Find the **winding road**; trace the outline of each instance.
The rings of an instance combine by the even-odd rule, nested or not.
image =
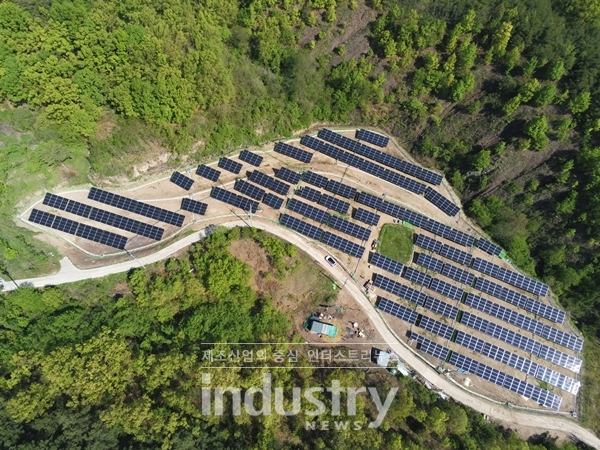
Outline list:
[[[569,433],[575,438],[595,448],[600,449],[600,439],[570,418],[553,413],[508,408],[469,391],[454,381],[440,374],[405,343],[390,329],[387,323],[363,293],[361,286],[354,282],[348,282],[345,287],[362,308],[390,348],[424,378],[455,400],[495,419],[534,429],[540,432],[548,431],[552,432]],[[75,267],[66,257],[61,260],[61,269],[57,274],[36,278],[16,280],[17,285],[26,282],[36,287],[60,284],[102,277],[112,274],[124,272],[141,265],[150,264],[164,259],[204,237],[204,230],[187,236],[165,248],[153,254],[134,260],[94,269],[82,270]],[[258,216],[254,216],[253,226],[273,234],[297,246],[318,261],[323,261],[323,253],[303,237]],[[322,265],[341,281],[349,276],[340,265],[333,267]],[[220,224],[227,227],[248,226],[246,222],[238,220]],[[15,283],[6,283],[5,290],[16,289]]]

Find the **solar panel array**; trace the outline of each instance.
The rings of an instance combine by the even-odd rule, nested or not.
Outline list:
[[[422,316],[419,323],[419,327],[434,334],[446,339],[450,339],[454,332],[454,328],[427,316]]]
[[[421,306],[425,304],[427,297],[424,293],[419,292],[407,286],[379,274],[375,274],[374,286],[382,289],[403,299],[414,303]]]
[[[323,235],[322,242],[325,244],[337,249],[354,257],[360,258],[364,255],[365,248],[346,239],[340,237],[336,235],[326,231]]]
[[[529,398],[544,406],[554,410],[559,410],[562,401],[561,397],[512,376],[503,372],[488,366],[473,359],[456,352],[452,352],[449,362],[453,365],[466,371],[479,376],[484,379],[525,397]]]
[[[535,376],[536,378],[548,383],[549,384],[557,387],[573,394],[577,395],[582,384],[579,381],[544,366],[539,366]]]
[[[218,167],[222,168],[230,172],[235,174],[239,174],[243,166],[241,163],[232,160],[224,157],[221,157],[218,162]]]
[[[280,179],[294,185],[299,183],[301,179],[302,175],[285,167],[281,167],[281,168],[277,170],[275,176]]]
[[[305,163],[310,163],[312,159],[312,153],[306,151],[282,142],[277,142],[274,148],[275,152],[279,153],[302,162]]]
[[[261,202],[265,194],[264,190],[244,180],[236,180],[234,184],[234,190],[235,190],[253,199]]]
[[[355,188],[334,180],[329,180],[325,188],[327,190],[333,193],[349,199],[353,199],[356,195],[357,189]]]
[[[366,206],[368,206],[376,210],[380,211],[384,201],[381,197],[375,196],[366,192],[360,192],[357,198],[357,202]]]
[[[346,137],[327,129],[321,129],[318,133],[318,137],[326,141],[330,142],[360,155],[381,163],[387,166],[408,174],[434,185],[439,185],[442,181],[442,176],[438,174],[425,169],[417,165],[404,161],[366,145]]]
[[[467,286],[472,286],[475,279],[475,276],[470,272],[466,270],[460,268],[451,264],[445,264],[441,273],[445,276]]]
[[[275,195],[271,193],[267,193],[262,202],[274,209],[279,210],[283,204],[284,203],[284,199]]]
[[[47,192],[42,204],[72,213],[79,216],[127,231],[156,240],[160,240],[163,236],[164,230],[161,228],[100,209],[72,200],[70,200]]]
[[[253,166],[258,167],[262,164],[264,158],[261,156],[251,152],[247,150],[243,150],[239,155],[239,159]]]
[[[451,217],[455,216],[460,212],[460,208],[445,197],[436,191],[429,187],[425,191],[425,198],[429,201],[435,206],[447,215]]]
[[[399,262],[378,253],[371,253],[371,257],[370,264],[385,270],[395,275],[400,275],[404,266]]]
[[[70,234],[115,248],[123,250],[127,242],[127,238],[123,236],[97,228],[83,224],[36,209],[33,209],[29,217],[29,221]]]
[[[319,188],[325,188],[329,181],[329,179],[319,174],[315,173],[311,171],[306,171],[302,177],[302,181],[313,185]]]
[[[459,313],[459,309],[445,302],[439,300],[433,297],[428,297],[424,306],[424,307],[445,317],[451,320],[455,320]]]
[[[320,140],[310,136],[304,136],[301,140],[302,144],[349,165],[357,168],[361,170],[416,194],[421,196],[425,191],[425,185],[374,163],[347,152]],[[372,151],[379,152],[370,147],[364,146]],[[359,145],[364,145],[357,142],[350,139],[353,142]],[[389,155],[383,153],[386,157],[393,158]]]
[[[320,205],[333,210],[342,214],[347,214],[350,207],[350,203],[341,200],[327,194],[323,193],[319,199],[319,203]]]
[[[444,265],[443,261],[432,257],[423,253],[419,253],[417,259],[416,263],[421,266],[436,272],[440,273]]]
[[[451,284],[445,282],[439,279],[434,278],[430,284],[429,289],[439,293],[451,299],[456,300],[461,300],[464,290],[457,287]]]
[[[199,165],[196,171],[196,174],[211,181],[216,182],[220,176],[221,172],[208,166],[204,165]]]
[[[443,361],[447,359],[448,355],[450,352],[447,348],[432,341],[417,334],[412,331],[410,337],[417,342],[420,346],[419,350],[423,351],[423,352]]]
[[[311,201],[317,203],[319,203],[321,196],[321,192],[316,190],[309,186],[302,186],[295,191],[295,194],[300,197]]]
[[[325,211],[313,206],[303,202],[295,198],[289,200],[287,206],[288,209],[301,215],[316,221],[320,223],[328,223],[331,217],[330,214]]]
[[[477,247],[489,254],[494,256],[498,256],[502,253],[502,249],[489,241],[485,239],[481,238],[480,237],[477,241]]]
[[[481,291],[540,316],[557,323],[563,323],[566,316],[565,312],[559,309],[530,298],[524,295],[483,278],[478,278],[476,282],[475,287]]]
[[[473,262],[473,268],[481,272],[519,288],[536,295],[545,296],[547,295],[549,287],[545,284],[525,276],[517,272],[502,267],[480,258],[475,258]]]
[[[360,226],[349,221],[341,218],[337,216],[332,216],[328,224],[332,228],[342,232],[358,239],[362,241],[368,240],[371,234],[371,230]]]
[[[205,214],[208,204],[204,203],[190,199],[186,197],[182,199],[181,208],[186,211],[192,212],[196,214],[203,215]]]
[[[311,239],[320,240],[323,233],[323,231],[317,227],[313,225],[307,223],[292,216],[283,213],[280,217],[280,223],[285,226]]]
[[[367,210],[360,208],[355,209],[354,217],[355,219],[372,226],[377,226],[380,220],[380,216]]]
[[[428,250],[434,253],[440,253],[442,244],[441,242],[429,237],[425,235],[418,234],[416,238],[415,244],[423,249]]]
[[[439,254],[442,256],[460,264],[468,266],[470,265],[472,258],[471,254],[446,244],[444,244],[441,249]]]
[[[288,194],[290,187],[288,184],[274,178],[261,172],[257,171],[253,171],[250,175],[248,179],[252,182],[271,190],[280,195],[286,196]]]
[[[425,274],[425,273],[411,267],[408,267],[402,276],[409,281],[416,284],[422,285],[426,287],[431,283],[432,279],[430,275]]]
[[[393,316],[412,324],[416,323],[419,314],[415,311],[399,304],[391,301],[383,297],[378,297],[377,306],[378,309],[387,313]]]
[[[172,174],[172,175],[170,179],[171,182],[184,189],[189,191],[194,182],[195,181],[177,171]]]
[[[183,224],[185,217],[181,214],[176,213],[138,201],[92,187],[88,195],[88,198],[99,202],[141,215],[179,227]]]
[[[249,211],[255,214],[259,207],[258,202],[228,191],[222,188],[218,187],[213,187],[211,190],[210,197],[225,203],[239,208],[245,211]]]
[[[363,140],[383,148],[387,146],[389,142],[389,137],[363,129],[359,129],[361,130],[357,130],[355,135],[356,139]]]

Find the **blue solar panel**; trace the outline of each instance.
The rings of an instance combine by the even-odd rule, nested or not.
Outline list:
[[[419,349],[425,353],[435,357],[443,361],[447,359],[449,352],[447,348],[417,334],[418,333],[411,332],[410,338],[414,340],[419,344]]]
[[[289,157],[300,161],[306,163],[310,163],[312,159],[312,153],[302,150],[298,148],[282,142],[276,143],[274,148],[275,152],[282,154]]]
[[[288,194],[290,187],[288,184],[276,179],[261,172],[257,171],[253,171],[250,175],[248,179],[252,182],[271,190],[280,195],[286,196]]]
[[[470,265],[472,258],[471,254],[463,251],[451,246],[444,244],[440,250],[440,255],[460,264],[468,266]]]
[[[418,305],[424,305],[427,297],[424,293],[419,292],[407,286],[397,282],[380,274],[376,274],[374,281],[374,286],[382,289],[403,299],[417,304]]]
[[[207,209],[207,204],[187,198],[182,198],[181,209],[201,215],[204,215]]]
[[[459,311],[456,307],[432,297],[428,297],[424,306],[428,309],[452,320],[456,319]]]
[[[299,183],[302,175],[289,169],[285,167],[280,167],[282,168],[278,169],[275,176],[280,179],[294,185]]]
[[[194,182],[191,178],[185,176],[179,172],[175,171],[172,175],[170,179],[171,182],[184,189],[185,190],[190,190],[190,189]]]
[[[475,279],[475,276],[467,270],[465,270],[448,263],[444,265],[441,273],[445,276],[467,286],[472,286]]]
[[[381,206],[383,202],[383,198],[364,192],[360,192],[357,199],[357,202],[366,206],[372,207],[376,210],[381,210]]]
[[[423,253],[419,253],[417,259],[416,263],[421,266],[436,272],[441,273],[444,263],[440,260],[432,257]]]
[[[234,184],[234,190],[235,190],[253,199],[261,202],[265,194],[264,190],[244,180],[236,180]]]
[[[429,187],[425,190],[425,198],[446,214],[451,217],[456,216],[461,209],[449,200],[434,190]]]
[[[487,253],[494,256],[498,256],[502,253],[502,249],[494,244],[482,238],[479,238],[477,242],[477,247],[478,247]]]
[[[424,329],[434,334],[446,339],[450,339],[454,332],[454,328],[448,325],[442,323],[438,321],[423,315],[419,323],[419,327]]]
[[[353,187],[347,185],[330,179],[325,187],[325,189],[333,193],[341,196],[346,198],[353,199],[356,195],[357,190]]]
[[[342,214],[347,214],[350,207],[350,203],[340,200],[327,194],[322,194],[319,200],[319,204],[329,209],[331,209]]]
[[[548,286],[545,284],[525,276],[515,271],[510,270],[480,258],[475,258],[473,262],[473,268],[481,272],[519,288],[537,295],[545,296],[548,291]]]
[[[364,253],[365,248],[348,240],[347,240],[329,232],[325,232],[323,235],[322,242],[325,244],[337,249],[354,257],[361,258]]]
[[[417,235],[416,237],[415,244],[420,247],[427,250],[431,251],[434,253],[440,253],[442,246],[441,242],[424,235]]]
[[[249,150],[243,150],[239,155],[239,159],[253,166],[258,167],[261,165],[264,158],[263,157],[248,151]]]
[[[196,171],[196,174],[211,181],[216,182],[220,176],[221,172],[205,165],[199,165]]]
[[[461,300],[464,290],[457,287],[451,284],[445,282],[439,279],[434,278],[431,283],[429,287],[430,289],[443,295],[451,299],[456,300]]]
[[[358,207],[355,211],[354,216],[355,219],[372,226],[377,226],[380,219],[379,215]]]
[[[328,178],[318,174],[311,171],[306,171],[302,177],[302,181],[313,185],[319,188],[325,188],[329,182]]]
[[[226,170],[235,174],[239,174],[243,166],[242,164],[227,158],[223,157],[221,157],[218,162],[218,167],[222,168]]]
[[[280,215],[280,221],[281,225],[285,226],[299,233],[312,239],[319,240],[321,239],[323,233],[322,230],[315,226],[307,223],[292,216],[285,214]]]
[[[249,199],[233,193],[221,188],[217,187],[213,187],[211,190],[210,197],[225,203],[239,208],[246,212],[250,211],[254,214],[259,209],[258,202]]]
[[[361,129],[356,131],[355,137],[360,140],[363,140],[376,145],[383,148],[387,146],[389,142],[389,137],[363,129]]]
[[[418,313],[415,311],[399,304],[382,297],[378,297],[377,306],[378,309],[407,322],[411,324],[415,323],[418,317]]]
[[[287,205],[288,209],[301,215],[316,221],[320,223],[328,223],[331,217],[330,214],[323,210],[303,202],[295,198],[289,200]]]
[[[277,196],[271,193],[267,193],[262,202],[274,209],[279,210],[283,204],[284,200],[284,199]]]
[[[295,191],[295,194],[300,197],[311,201],[319,204],[321,197],[321,192],[316,190],[309,186],[302,186]]]
[[[399,262],[378,253],[372,253],[371,256],[370,264],[383,269],[387,271],[396,275],[400,275],[404,266]]]
[[[371,232],[370,230],[355,224],[347,220],[341,218],[337,216],[332,216],[328,224],[332,228],[359,239],[363,241],[369,239]]]
[[[403,275],[404,278],[414,283],[428,287],[431,282],[432,277],[414,268],[408,267],[405,271]]]

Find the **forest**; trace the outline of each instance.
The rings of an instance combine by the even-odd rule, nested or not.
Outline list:
[[[58,252],[15,224],[15,216],[44,190],[114,179],[124,173],[133,178],[132,166],[159,148],[173,153],[172,167],[185,161],[203,161],[238,148],[285,137],[316,124],[373,125],[393,135],[419,162],[442,171],[460,196],[469,215],[503,248],[520,268],[550,284],[557,299],[586,337],[581,413],[584,424],[600,432],[600,287],[598,283],[600,228],[600,84],[600,3],[596,0],[290,0],[198,1],[26,0],[2,1],[0,7],[0,139],[3,156],[0,160],[0,266],[4,279],[35,275],[52,270],[58,263]]]
[[[263,369],[205,369],[216,364],[204,358],[204,350],[215,348],[202,342],[253,342],[252,351],[268,348],[267,342],[294,342],[288,317],[275,310],[272,299],[258,297],[249,284],[253,269],[230,253],[231,242],[241,239],[254,240],[269,256],[273,273],[292,278],[294,271],[280,272],[281,268],[311,264],[311,258],[301,258],[295,247],[254,228],[218,229],[179,258],[107,278],[40,289],[24,288],[5,294],[0,309],[0,325],[3,331],[0,343],[0,448],[13,449],[139,448],[190,449],[416,449],[428,448],[545,450],[574,450],[586,448],[569,442],[558,447],[549,435],[539,434],[526,443],[515,432],[487,422],[481,414],[442,398],[409,378],[396,378],[386,371],[373,371],[311,368],[308,360],[273,371],[269,362],[257,362]],[[331,380],[339,380],[342,386],[373,386],[386,394],[392,386],[399,390],[383,423],[379,428],[307,430],[304,422],[316,420],[301,413],[295,416],[232,414],[229,395],[225,395],[224,415],[203,415],[200,402],[201,373],[210,373],[212,386],[258,386],[264,373],[271,373],[274,385],[283,387],[287,397],[293,386],[310,387],[331,385]],[[340,416],[333,416],[330,394],[322,393],[318,396],[328,407],[318,420],[370,422],[377,414],[373,403],[367,395],[358,395],[355,416],[342,407]],[[241,348],[239,344],[220,344],[218,348],[228,354]],[[290,344],[282,344],[278,348],[285,352]]]

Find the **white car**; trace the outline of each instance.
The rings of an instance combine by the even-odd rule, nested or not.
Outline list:
[[[330,256],[330,255],[326,255],[328,256],[325,256],[325,260],[328,262],[331,267],[335,267],[337,264],[333,257]]]

